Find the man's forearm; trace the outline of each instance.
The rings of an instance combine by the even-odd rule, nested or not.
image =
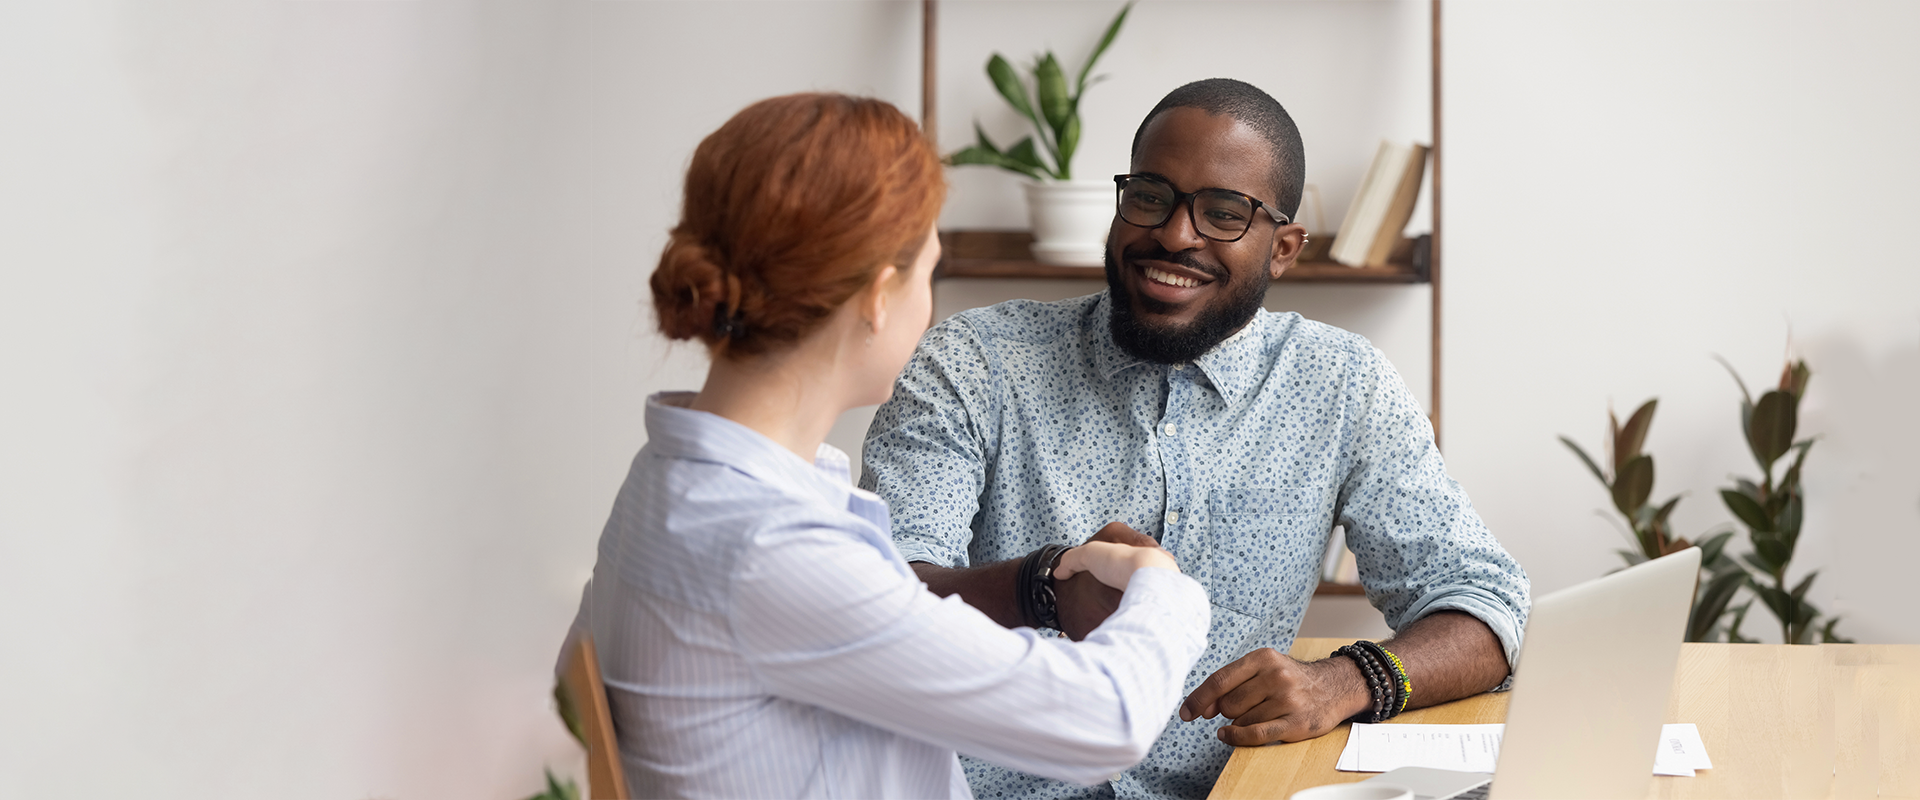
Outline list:
[[[1501,641],[1484,622],[1464,612],[1442,611],[1423,617],[1380,644],[1403,662],[1415,689],[1408,708],[1426,707],[1466,697],[1493,689],[1506,678],[1509,670]]]
[[[978,567],[964,568],[946,568],[922,562],[912,562],[911,567],[932,592],[943,597],[957,594],[968,604],[979,610],[1004,627],[1016,628],[1027,624],[1017,600],[1016,584],[1021,559],[1012,559]]]

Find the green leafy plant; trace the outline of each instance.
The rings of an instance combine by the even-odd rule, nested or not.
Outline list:
[[[581,800],[581,795],[577,783],[570,778],[562,782],[557,779],[549,769],[545,771],[546,787],[541,793],[530,796],[525,800]]]
[[[552,691],[556,712],[572,737],[584,747],[586,744],[578,712],[562,681],[556,681]],[[577,783],[570,778],[560,782],[548,767],[545,771],[546,787],[542,792],[530,796],[525,800],[582,800]]]
[[[1628,537],[1635,549],[1616,550],[1629,566],[1695,546],[1685,538],[1673,535],[1669,519],[1682,497],[1678,494],[1657,505],[1652,502],[1655,471],[1653,457],[1641,451],[1658,403],[1657,398],[1643,403],[1622,425],[1610,409],[1607,448],[1610,469],[1605,470],[1574,441],[1565,435],[1558,437],[1587,467],[1608,491],[1616,510],[1626,522]],[[1734,595],[1746,581],[1746,572],[1724,550],[1734,531],[1710,532],[1700,543],[1704,579],[1700,581],[1686,631],[1687,642],[1717,641],[1722,632],[1718,625]],[[1737,636],[1738,619],[1726,631]]]
[[[994,52],[987,65],[987,73],[999,94],[1034,127],[1035,134],[1025,137],[1004,150],[995,145],[976,121],[976,143],[947,156],[948,165],[980,164],[1000,167],[1036,179],[1071,180],[1071,162],[1081,135],[1079,105],[1086,89],[1101,79],[1090,76],[1096,62],[1116,38],[1132,5],[1130,1],[1118,12],[1071,85],[1060,62],[1050,50],[1038,57],[1024,79],[1002,55]],[[1047,159],[1042,159],[1039,149],[1045,148]]]
[[[1790,588],[1788,575],[1804,516],[1804,500],[1800,480],[1804,463],[1814,439],[1796,440],[1798,407],[1810,381],[1810,371],[1804,361],[1789,362],[1783,369],[1777,388],[1764,392],[1756,402],[1735,369],[1723,359],[1719,359],[1742,391],[1741,416],[1742,433],[1762,473],[1759,482],[1735,476],[1736,486],[1719,492],[1729,511],[1748,529],[1751,551],[1743,556],[1754,572],[1747,586],[1780,623],[1784,643],[1812,643],[1816,631],[1823,642],[1849,642],[1835,631],[1839,617],[1827,618],[1823,627],[1818,609],[1805,598],[1819,571],[1809,572]],[[1793,457],[1777,483],[1774,479],[1775,466],[1790,453]]]

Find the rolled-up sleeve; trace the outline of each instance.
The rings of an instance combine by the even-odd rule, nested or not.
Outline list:
[[[1340,494],[1339,522],[1344,526],[1370,600],[1394,630],[1442,609],[1464,612],[1484,622],[1500,640],[1509,666],[1516,664],[1530,599],[1527,575],[1488,530],[1458,483],[1448,476],[1428,422],[1387,360],[1376,349],[1366,348],[1346,388],[1351,423],[1346,432],[1349,471]]]

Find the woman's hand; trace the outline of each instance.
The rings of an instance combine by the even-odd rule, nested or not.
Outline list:
[[[1063,580],[1081,572],[1090,573],[1103,584],[1124,591],[1133,573],[1139,569],[1153,567],[1168,569],[1179,572],[1178,564],[1170,553],[1158,547],[1135,546],[1099,541],[1091,541],[1066,551],[1061,557],[1053,573],[1056,580]]]

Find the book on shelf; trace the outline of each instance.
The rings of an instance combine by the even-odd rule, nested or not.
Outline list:
[[[1354,585],[1359,583],[1357,564],[1354,555],[1344,542],[1344,526],[1334,526],[1324,553],[1320,579],[1325,582]]]
[[[1347,214],[1333,243],[1330,256],[1335,262],[1354,267],[1385,267],[1411,217],[1425,172],[1429,148],[1419,144],[1398,144],[1383,140],[1351,203]]]

